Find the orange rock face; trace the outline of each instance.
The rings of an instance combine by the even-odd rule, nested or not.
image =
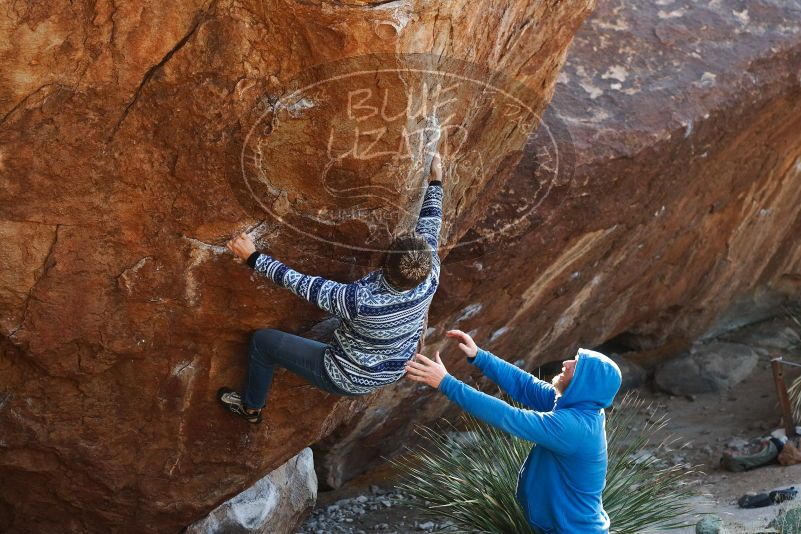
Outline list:
[[[245,229],[292,267],[341,280],[353,279],[375,266],[392,232],[411,223],[425,176],[427,147],[439,132],[450,158],[446,205],[446,255],[485,212],[486,198],[502,189],[550,97],[572,36],[592,8],[593,1],[479,2],[190,2],[177,4],[92,2],[17,3],[5,10],[0,36],[0,234],[4,248],[0,268],[0,530],[12,532],[177,531],[359,413],[376,399],[337,400],[280,373],[273,393],[268,426],[250,428],[219,410],[213,392],[243,380],[248,333],[264,326],[302,333],[323,319],[323,314],[235,263],[222,246],[228,236]]]

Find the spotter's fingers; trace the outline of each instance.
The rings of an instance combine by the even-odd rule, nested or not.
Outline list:
[[[418,361],[424,364],[429,365],[434,363],[431,359],[422,354],[417,353],[416,357]]]
[[[407,374],[410,374],[416,376],[425,376],[427,373],[427,371],[423,369],[408,368],[410,369],[407,369]]]
[[[406,374],[409,375],[419,377],[423,377],[427,375],[427,372],[424,370],[410,368],[406,370]]]
[[[412,361],[411,361],[406,364],[407,369],[425,370],[427,367],[426,365],[418,362]]]

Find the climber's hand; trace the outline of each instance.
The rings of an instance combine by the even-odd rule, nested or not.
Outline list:
[[[433,388],[438,388],[443,379],[448,373],[440,358],[439,352],[436,352],[434,361],[421,354],[416,354],[415,358],[406,363],[405,369],[408,378],[414,381],[421,382],[426,384]]]
[[[431,173],[428,181],[441,181],[443,173],[442,170],[442,162],[439,153],[435,153],[432,160],[431,165]]]
[[[256,248],[251,238],[246,233],[242,233],[227,242],[226,247],[234,253],[238,257],[243,260],[247,260],[252,253],[256,251]]]
[[[459,348],[465,353],[468,358],[475,358],[478,351],[478,347],[470,335],[460,330],[451,330],[446,332],[446,337],[454,338],[459,341]]]

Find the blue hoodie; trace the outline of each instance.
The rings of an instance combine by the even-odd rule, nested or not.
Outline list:
[[[438,387],[449,399],[477,418],[504,431],[535,443],[519,474],[516,495],[531,525],[544,533],[591,534],[608,533],[610,522],[601,502],[607,468],[607,456],[604,408],[610,406],[621,384],[621,373],[616,364],[603,354],[580,348],[574,375],[563,395],[559,396],[552,385],[481,349],[474,358],[467,358],[513,399],[531,409],[516,408],[492,396],[480,392],[448,374]]]

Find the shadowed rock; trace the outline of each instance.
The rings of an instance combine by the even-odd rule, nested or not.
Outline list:
[[[759,359],[758,353],[752,348],[746,345],[714,341],[693,347],[690,352],[661,364],[655,371],[654,382],[662,390],[675,395],[687,395],[720,391],[735,385],[745,379],[754,369]]]

